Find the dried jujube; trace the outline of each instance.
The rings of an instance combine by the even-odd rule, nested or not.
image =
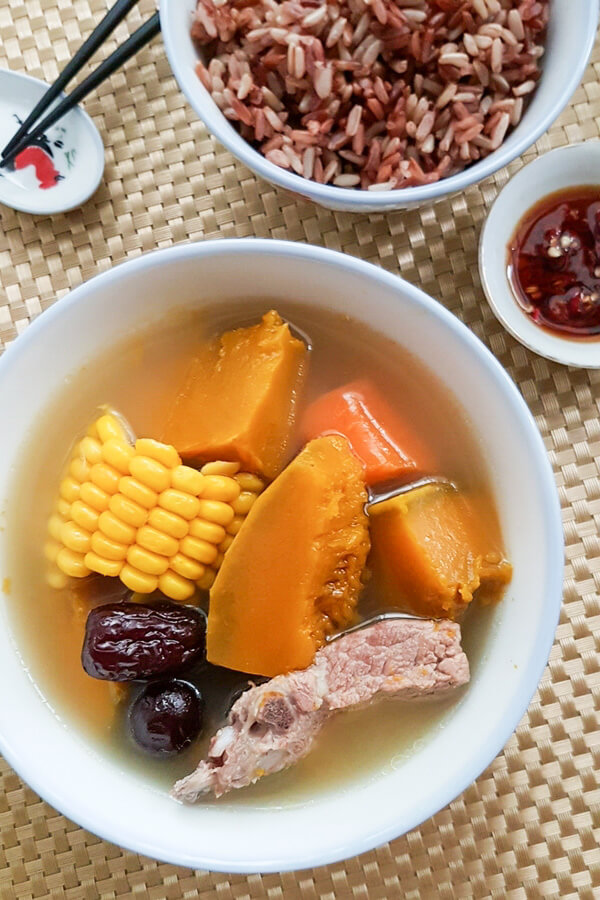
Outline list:
[[[178,753],[191,743],[199,734],[202,727],[203,711],[203,703],[201,694],[194,686],[182,680],[170,679],[152,682],[144,688],[131,707],[129,718],[132,735],[137,744],[148,753],[158,756],[170,756]]]
[[[179,672],[205,658],[206,619],[203,612],[195,608],[163,603],[152,605],[125,602],[100,606],[92,610],[88,616],[82,653],[83,668],[91,677],[113,681],[131,681]]]

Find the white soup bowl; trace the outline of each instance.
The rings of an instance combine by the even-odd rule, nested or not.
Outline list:
[[[117,844],[173,864],[231,872],[270,872],[325,864],[368,850],[417,826],[463,791],[497,755],[522,717],[541,677],[552,643],[561,603],[563,546],[560,511],[551,468],[533,419],[512,381],[482,343],[451,314],[417,288],[368,263],[321,248],[267,240],[222,240],[158,250],[113,268],[72,291],[37,319],[0,359],[0,417],[4,433],[0,448],[0,509],[5,510],[24,441],[64,383],[120,339],[163,319],[172,310],[201,310],[206,302],[223,306],[234,298],[260,298],[268,306],[283,300],[345,313],[414,354],[443,383],[473,426],[492,485],[508,555],[514,566],[514,577],[504,600],[495,608],[482,659],[461,701],[417,753],[384,771],[299,803],[268,807],[228,796],[218,802],[185,807],[170,799],[167,792],[104,753],[54,712],[44,695],[44,684],[34,684],[26,668],[26,653],[13,636],[9,606],[20,598],[1,599],[0,621],[0,750],[25,780],[53,806],[84,827]],[[11,577],[11,560],[7,552],[10,516],[0,531],[0,580]]]

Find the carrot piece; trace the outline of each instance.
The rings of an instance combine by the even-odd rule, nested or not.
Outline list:
[[[372,383],[366,380],[360,380],[336,389],[320,397],[306,410],[302,424],[303,439],[308,440],[324,434],[338,433],[346,437],[354,453],[363,464],[366,482],[370,485],[389,480],[407,480],[429,472],[435,468],[432,455],[420,439],[394,412]]]

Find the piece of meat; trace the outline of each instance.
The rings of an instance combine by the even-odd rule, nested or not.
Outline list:
[[[264,775],[274,773],[290,766],[308,753],[324,722],[334,711],[365,704],[378,695],[392,695],[405,699],[440,693],[467,683],[469,679],[468,661],[460,645],[460,627],[452,621],[385,620],[347,635],[323,647],[316,655],[314,663],[306,669],[278,676],[245,692],[232,707],[227,724],[217,732],[210,745],[208,758],[200,762],[195,772],[177,782],[172,789],[172,797],[193,803],[201,793],[212,792],[218,797],[232,789],[247,786]]]

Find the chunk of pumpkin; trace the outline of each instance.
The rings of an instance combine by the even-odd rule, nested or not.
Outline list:
[[[232,330],[209,342],[192,362],[161,439],[175,446],[185,461],[206,462],[216,459],[240,462],[246,468],[272,479],[277,475],[285,463],[294,425],[296,398],[301,385],[307,354],[306,344],[293,336],[276,311],[271,310],[254,326]]]
[[[312,440],[271,485],[257,499],[225,557],[211,591],[207,633],[207,657],[210,662],[228,668],[268,676],[273,676],[310,665],[318,648],[324,643],[326,636],[352,622],[361,587],[361,576],[369,548],[367,517],[364,510],[367,495],[361,467],[344,438],[333,436]]]
[[[369,509],[372,546],[370,562],[376,584],[382,590],[385,604],[426,617],[455,618],[472,601],[475,590],[487,603],[498,600],[512,575],[512,568],[505,558],[494,528],[482,518],[476,507],[451,484],[430,484],[373,504]]]

